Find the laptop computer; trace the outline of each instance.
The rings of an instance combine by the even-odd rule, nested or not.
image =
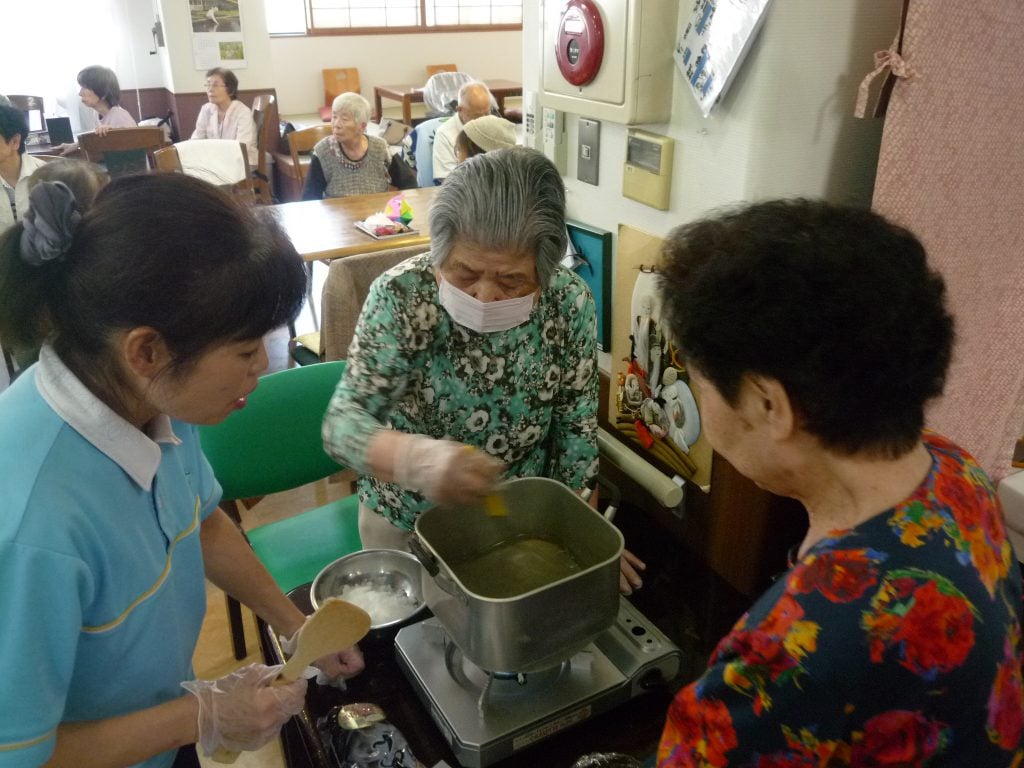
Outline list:
[[[74,136],[72,131],[69,117],[54,117],[46,119],[46,127],[50,144],[55,145],[74,142]]]

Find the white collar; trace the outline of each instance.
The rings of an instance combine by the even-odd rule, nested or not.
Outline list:
[[[161,413],[147,425],[147,434],[129,423],[100,400],[69,370],[49,345],[43,345],[36,370],[36,384],[43,398],[61,418],[93,445],[117,464],[143,489],[149,491],[161,460],[161,450],[158,443],[180,444],[180,440],[174,433],[169,417]]]

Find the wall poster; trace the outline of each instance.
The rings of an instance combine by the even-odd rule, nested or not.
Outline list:
[[[622,439],[633,447],[634,451],[693,483],[706,492],[710,491],[712,450],[702,432],[697,400],[689,384],[689,375],[661,321],[657,269],[663,242],[659,237],[620,223],[618,233],[618,250],[615,261],[615,286],[612,306],[611,389],[608,418]]]
[[[679,69],[685,77],[690,91],[696,100],[703,116],[707,117],[713,107],[724,94],[748,50],[762,22],[770,0],[694,0],[686,25],[676,44],[674,58]]]
[[[194,65],[197,70],[207,70],[214,67],[222,67],[232,69],[243,69],[246,65],[239,0],[188,0],[191,24]]]

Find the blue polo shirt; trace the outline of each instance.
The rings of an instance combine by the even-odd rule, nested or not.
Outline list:
[[[191,659],[205,610],[204,570],[199,537],[200,524],[216,507],[221,491],[200,448],[196,427],[161,416],[143,433],[118,416],[90,393],[47,346],[37,363],[0,396],[0,658],[5,662],[0,684],[0,766],[38,766],[50,758],[58,723],[108,718],[155,705],[182,695],[180,681],[192,678]],[[145,766],[170,766],[174,751],[146,760]]]

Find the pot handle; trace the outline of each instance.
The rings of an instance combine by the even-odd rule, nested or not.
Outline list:
[[[436,578],[440,570],[437,560],[431,555],[427,551],[417,536],[413,535],[409,539],[407,543],[408,549],[417,559],[428,573],[431,576]]]
[[[447,575],[442,573],[437,559],[428,552],[415,533],[407,542],[408,549],[414,555],[441,590],[455,598],[464,604],[468,604],[468,597]]]

